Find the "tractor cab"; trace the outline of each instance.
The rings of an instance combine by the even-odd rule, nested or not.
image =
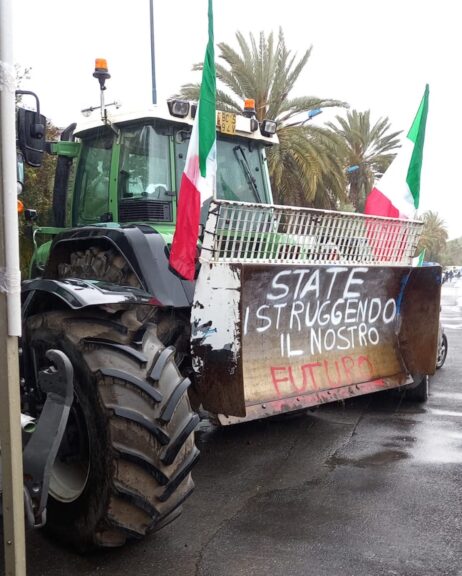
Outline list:
[[[80,126],[74,134],[78,141],[78,156],[72,202],[71,226],[75,227],[114,222],[122,225],[132,223],[148,223],[160,229],[172,228],[175,224],[178,195],[196,108],[194,104],[184,101],[173,100],[165,107],[157,106],[146,112],[139,114],[119,113],[111,116],[109,124],[99,121]],[[265,148],[276,140],[276,136],[263,135],[259,124],[254,117],[248,118],[231,113],[217,112],[217,198],[226,200],[267,204],[272,202]]]
[[[77,229],[85,227],[120,228],[136,225],[147,226],[161,235],[167,245],[171,243],[175,227],[178,197],[194,120],[197,109],[197,103],[177,99],[140,111],[131,112],[111,107],[104,102],[105,81],[109,78],[106,61],[97,59],[94,75],[100,82],[100,106],[82,110],[86,118],[81,124],[72,124],[62,132],[60,141],[47,144],[47,152],[57,156],[57,160],[53,194],[53,226],[34,228],[35,251],[31,266],[31,276],[41,276],[46,266],[53,238],[67,229]],[[273,203],[265,148],[278,142],[276,134],[276,122],[269,120],[257,121],[254,100],[245,100],[243,115],[230,112],[216,111],[217,149],[216,199],[227,201],[269,205]],[[201,224],[205,227],[208,206],[204,206]]]
[[[167,243],[171,242],[175,228],[178,196],[197,104],[182,100],[171,100],[164,105],[154,106],[147,110],[135,112],[116,111],[72,125],[64,131],[59,142],[49,143],[48,151],[58,156],[53,197],[53,227],[36,228],[35,239],[37,244],[31,270],[33,276],[41,275],[47,260],[52,238],[64,229],[94,226],[109,228],[137,225],[147,225],[161,234]],[[217,136],[217,199],[262,204],[272,204],[272,197],[265,148],[277,142],[276,123],[267,120],[259,124],[252,112],[246,112],[247,116],[218,111],[216,116]],[[205,226],[206,213],[204,209],[203,222]]]

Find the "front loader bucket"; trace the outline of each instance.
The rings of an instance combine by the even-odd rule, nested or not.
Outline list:
[[[293,266],[212,264],[200,274],[193,311],[193,352],[200,381],[200,394],[204,408],[219,415],[223,424],[249,420],[409,383],[413,375],[433,374],[435,370],[440,300],[440,268],[317,266],[308,268]]]
[[[441,268],[437,266],[416,268],[408,265],[351,264],[347,262],[294,264],[289,262],[267,263],[261,262],[228,262],[218,259],[203,263],[197,282],[192,313],[192,346],[194,366],[198,376],[198,388],[203,408],[217,414],[221,423],[228,424],[258,418],[411,383],[413,379],[435,371],[440,305]]]

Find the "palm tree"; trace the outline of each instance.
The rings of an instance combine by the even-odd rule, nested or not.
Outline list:
[[[443,264],[447,266],[449,265],[454,266],[462,266],[462,237],[460,238],[451,240],[447,242],[445,251]]]
[[[327,124],[334,134],[343,139],[346,147],[345,165],[348,177],[350,201],[357,211],[363,211],[366,198],[373,186],[374,180],[382,175],[393,159],[395,155],[394,151],[400,146],[398,138],[401,132],[390,132],[391,126],[388,118],[380,118],[373,126],[370,117],[370,111],[362,112],[353,110],[347,112],[346,118],[339,116],[335,118],[338,124],[331,122]]]
[[[427,211],[422,214],[422,219],[424,223],[423,231],[419,243],[417,251],[419,252],[425,249],[425,258],[427,261],[440,262],[444,254],[448,237],[446,226],[444,220],[435,212],[431,211]]]
[[[276,42],[272,33],[267,36],[262,32],[258,40],[250,33],[248,43],[241,32],[236,33],[238,51],[225,43],[218,43],[219,57],[224,63],[216,63],[216,76],[221,85],[217,90],[217,106],[220,110],[242,113],[244,100],[252,97],[255,101],[257,120],[270,119],[277,121],[279,144],[268,151],[268,160],[270,175],[277,202],[324,207],[335,207],[337,199],[345,200],[346,181],[342,163],[343,155],[337,152],[343,145],[340,138],[330,130],[308,123],[307,111],[330,107],[347,106],[345,102],[311,96],[291,97],[291,93],[311,54],[311,47],[299,58],[287,48],[281,28]],[[186,84],[181,89],[181,96],[193,100],[198,100],[200,84]],[[192,70],[202,70],[202,64],[196,64]]]

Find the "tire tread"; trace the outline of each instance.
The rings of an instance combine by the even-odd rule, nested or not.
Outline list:
[[[107,477],[99,501],[95,495],[95,510],[79,512],[83,520],[74,522],[67,536],[58,532],[67,530],[64,524],[56,525],[55,534],[83,550],[99,547],[120,546],[128,539],[138,539],[170,522],[164,522],[168,517],[175,518],[175,512],[192,492],[194,485],[189,473],[198,459],[199,452],[195,446],[193,432],[200,419],[191,410],[187,393],[189,381],[182,377],[175,363],[175,348],[163,346],[157,337],[155,325],[147,323],[142,338],[140,330],[131,335],[113,319],[83,317],[73,310],[40,314],[33,325],[52,332],[54,340],[70,343],[93,381],[98,402],[105,420],[100,422],[107,431],[108,453],[100,456],[98,466],[105,466]],[[118,465],[123,462],[123,482],[117,476]],[[55,506],[67,506],[54,500]],[[133,514],[129,514],[127,506],[133,508]],[[115,345],[107,345],[107,339]]]

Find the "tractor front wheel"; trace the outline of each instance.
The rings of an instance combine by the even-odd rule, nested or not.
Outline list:
[[[38,370],[45,361],[45,351],[51,348],[63,350],[73,362],[75,396],[67,428],[50,479],[47,525],[54,535],[82,550],[123,545],[129,539],[138,539],[170,522],[180,513],[182,503],[191,493],[193,486],[190,471],[200,455],[194,443],[194,430],[200,418],[191,411],[187,393],[189,380],[182,377],[175,363],[174,347],[165,348],[157,337],[155,324],[147,324],[142,331],[132,335],[123,326],[102,313],[97,313],[92,317],[70,311],[54,311],[30,317],[27,325],[28,343]]]

